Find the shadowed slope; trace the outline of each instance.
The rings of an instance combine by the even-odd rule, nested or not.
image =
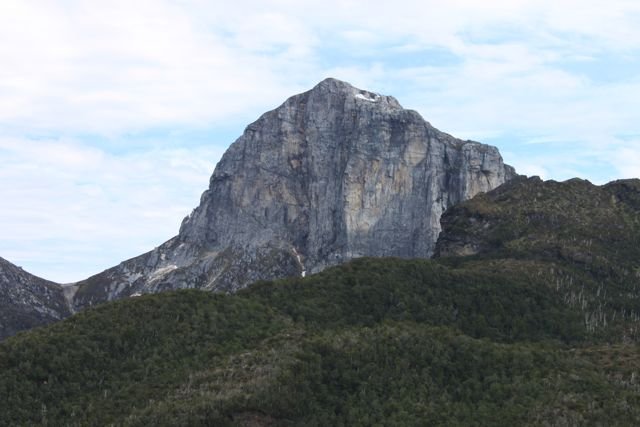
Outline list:
[[[30,274],[0,257],[0,340],[12,335],[20,331],[47,324],[61,319],[70,315],[70,311],[61,286],[57,284],[40,278]]]

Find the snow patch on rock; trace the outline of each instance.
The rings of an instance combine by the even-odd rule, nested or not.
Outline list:
[[[380,96],[376,94],[372,94],[368,93],[367,94],[363,93],[359,93],[355,95],[355,98],[371,102],[376,102],[379,100]]]

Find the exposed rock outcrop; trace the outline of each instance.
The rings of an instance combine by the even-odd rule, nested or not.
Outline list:
[[[198,207],[183,222],[178,235],[157,248],[77,284],[74,305],[78,308],[116,298],[177,288],[201,288],[220,291],[235,291],[257,280],[312,273],[356,257],[369,256],[431,257],[440,229],[440,216],[451,205],[497,187],[515,175],[513,168],[504,165],[497,148],[475,142],[459,140],[434,128],[416,112],[403,109],[395,98],[361,90],[335,79],[326,79],[307,92],[294,96],[247,127],[243,135],[231,145],[218,164]]]
[[[61,319],[71,314],[65,298],[62,286],[45,280],[30,274],[0,257],[0,340],[12,335],[20,331],[47,324]]]

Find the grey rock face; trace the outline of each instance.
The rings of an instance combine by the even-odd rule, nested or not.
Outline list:
[[[358,89],[336,79],[326,79],[308,92],[294,96],[247,127],[243,135],[231,145],[218,164],[198,207],[183,221],[179,234],[153,251],[128,261],[78,284],[74,304],[81,307],[103,301],[137,294],[179,288],[201,288],[220,291],[235,291],[255,281],[317,272],[329,266],[362,256],[431,257],[440,229],[440,215],[451,205],[496,187],[516,175],[512,167],[504,165],[497,148],[475,142],[459,140],[434,128],[416,112],[403,109],[395,98]]]
[[[45,280],[32,275],[0,257],[0,340],[15,334],[20,331],[47,324],[61,319],[71,314],[62,286]]]

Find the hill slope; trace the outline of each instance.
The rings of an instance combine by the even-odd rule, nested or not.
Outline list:
[[[45,422],[52,424],[181,425],[419,425],[429,419],[435,424],[470,423],[510,425],[537,424],[565,419],[568,424],[616,421],[624,424],[640,420],[640,403],[636,378],[640,360],[636,345],[603,345],[589,336],[577,309],[569,307],[535,281],[445,267],[431,261],[378,260],[362,259],[306,279],[263,283],[237,295],[227,296],[191,291],[157,294],[109,304],[81,313],[63,322],[14,337],[0,346],[0,423],[9,425]]]
[[[544,182],[535,177],[517,179],[491,192],[480,195],[449,210],[442,218],[443,230],[436,248],[436,255],[442,257],[452,256],[451,262],[483,270],[498,269],[520,271],[524,274],[536,274],[545,279],[553,290],[569,305],[580,308],[589,330],[607,335],[615,333],[616,337],[634,340],[638,339],[640,314],[640,180],[624,180],[612,182],[603,186],[596,186],[585,180],[575,179],[560,183],[553,181]]]
[[[446,212],[438,254],[451,255],[434,260],[360,259],[309,277],[259,283],[232,296],[192,291],[169,292],[105,304],[51,326],[21,334],[0,344],[0,424],[227,425],[454,425],[637,425],[640,421],[640,360],[633,272],[638,262],[630,243],[639,237],[640,188],[637,181],[616,182],[600,188],[582,180],[558,183],[522,178]]]

